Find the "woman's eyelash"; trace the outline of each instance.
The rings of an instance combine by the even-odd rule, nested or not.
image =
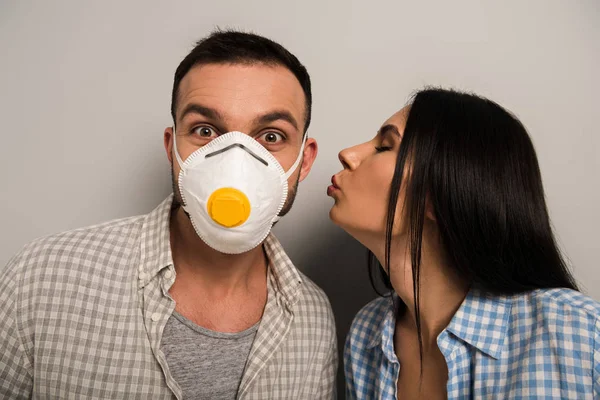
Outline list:
[[[377,146],[379,147],[375,147],[375,148],[377,152],[381,152],[388,151],[392,149],[392,147],[386,146]]]

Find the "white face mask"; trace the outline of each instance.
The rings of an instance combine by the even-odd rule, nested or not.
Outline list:
[[[173,132],[175,154],[181,169],[179,175],[178,184],[183,203],[183,208],[187,213],[198,236],[208,245],[221,253],[238,254],[249,251],[262,243],[269,233],[285,203],[288,192],[288,179],[298,166],[301,161],[306,138],[305,134],[300,152],[294,164],[286,173],[272,154],[251,137],[240,132],[230,132],[214,139],[193,153],[183,163],[177,149],[175,128]]]

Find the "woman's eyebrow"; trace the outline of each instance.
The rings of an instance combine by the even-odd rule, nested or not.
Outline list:
[[[395,125],[391,124],[387,124],[380,128],[378,132],[379,135],[383,137],[387,135],[388,133],[392,133],[396,135],[399,139],[401,136],[398,129]]]

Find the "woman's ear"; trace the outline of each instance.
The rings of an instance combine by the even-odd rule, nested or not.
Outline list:
[[[431,203],[429,195],[427,195],[425,205],[425,218],[430,221],[434,222],[438,222],[436,220],[435,212],[432,203]]]

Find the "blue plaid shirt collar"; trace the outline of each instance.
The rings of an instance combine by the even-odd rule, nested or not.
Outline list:
[[[470,345],[495,359],[499,358],[505,345],[507,332],[511,313],[512,303],[510,298],[499,296],[493,297],[487,296],[478,289],[471,289],[458,310],[452,319],[446,330]]]
[[[499,358],[505,345],[505,340],[507,333],[512,305],[511,298],[498,296],[494,297],[487,296],[478,289],[472,288],[465,298],[449,324],[445,330],[484,353],[496,359]],[[370,336],[367,340],[367,348],[373,348],[380,345],[383,353],[390,362],[396,362],[397,358],[394,351],[394,337],[396,318],[392,297],[389,297],[389,306],[386,312],[381,318],[376,328],[369,332]]]
[[[395,329],[396,315],[392,295],[386,299],[389,301],[389,306],[385,314],[381,317],[379,322],[375,329],[369,331],[370,336],[367,340],[367,348],[371,349],[379,345],[381,346],[381,350],[390,363],[398,359],[395,354],[393,342]]]

